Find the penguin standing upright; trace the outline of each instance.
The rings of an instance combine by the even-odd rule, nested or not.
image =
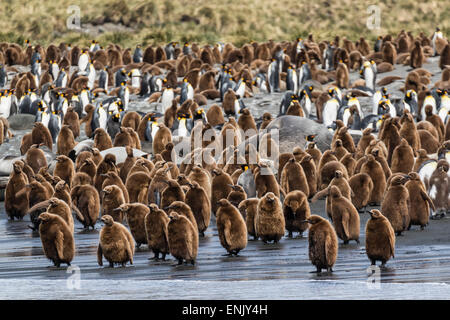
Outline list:
[[[238,82],[234,88],[235,93],[239,98],[243,98],[245,93],[246,85],[246,84],[243,78],[241,78]]]
[[[134,68],[129,72],[129,76],[131,79],[131,86],[134,88],[140,88],[140,84],[141,74],[139,70],[140,69]]]
[[[290,91],[287,91],[284,95],[281,101],[279,109],[279,116],[285,115],[289,107],[293,101],[297,101],[298,103],[299,99],[298,97],[294,92]]]
[[[232,79],[231,73],[228,69],[224,68],[220,71],[222,72],[219,76],[219,84],[220,100],[222,103],[225,94],[230,88],[234,89],[235,85],[234,81]]]
[[[380,52],[383,41],[382,42],[382,37],[380,36],[379,35],[374,45],[374,51],[376,52]]]
[[[168,60],[176,59],[175,58],[175,52],[176,42],[172,42],[168,44],[167,44],[164,49],[165,49],[166,56]]]
[[[133,54],[133,62],[135,63],[139,63],[143,62],[143,54],[142,50],[141,45],[137,45]]]
[[[7,75],[6,70],[3,64],[0,63],[0,88],[1,88],[5,87],[7,80]]]
[[[190,47],[188,42],[185,42],[183,46],[183,47],[182,51],[185,56],[191,55],[192,51]]]
[[[428,92],[423,102],[420,115],[421,115],[421,119],[424,120],[426,119],[425,108],[427,105],[431,105],[432,107],[433,114],[436,114],[437,112],[437,102],[435,96],[432,92]]]
[[[107,71],[107,67],[106,67],[99,72],[98,88],[104,89],[106,93],[108,90],[108,80],[109,76]]]
[[[59,73],[55,83],[56,88],[57,87],[66,87],[68,79],[67,73],[66,73],[64,68],[62,68]]]
[[[449,113],[450,111],[450,98],[448,95],[447,91],[444,90],[442,93],[440,103],[439,108],[437,113],[445,125]]]
[[[129,99],[129,90],[125,82],[122,82],[120,85],[119,91],[118,92],[118,96],[122,102],[123,108],[124,111],[128,110]]]
[[[340,106],[338,100],[335,98],[331,97],[325,104],[322,113],[323,120],[323,124],[328,127],[328,126],[332,125],[333,122],[336,121],[338,112]]]
[[[144,97],[142,96],[147,96],[149,95],[151,91],[150,86],[150,81],[151,77],[149,73],[147,72],[145,72],[142,77],[141,81],[140,86],[139,96]]]
[[[296,70],[290,65],[288,66],[286,77],[286,89],[291,91],[296,92],[298,91],[298,78]]]
[[[92,61],[91,60],[88,64],[87,68],[87,72],[88,80],[87,86],[89,89],[93,89],[96,77],[96,71],[92,63]]]
[[[12,99],[8,98],[8,93],[4,92],[3,94],[0,90],[0,116],[7,118],[10,116],[11,112],[11,100]]]
[[[280,78],[280,72],[279,63],[276,59],[272,59],[272,61],[269,66],[268,69],[267,74],[267,78],[269,86],[268,87],[270,92],[279,92]]]
[[[417,93],[412,89],[411,89],[407,91],[403,100],[403,106],[404,110],[408,110],[415,118],[418,117],[418,100]]]
[[[374,62],[373,65],[370,61],[365,61],[360,71],[361,77],[365,80],[366,86],[367,87],[374,91],[375,91],[376,75],[376,66]]]
[[[115,87],[119,87],[121,84],[122,83],[126,83],[128,79],[127,76],[127,74],[125,68],[120,68],[120,69],[116,71],[115,76]]]
[[[174,99],[174,92],[172,88],[165,88],[163,91],[161,98],[161,103],[162,113],[165,113],[166,110],[171,107],[173,99]],[[181,104],[181,100],[180,98],[180,102]]]
[[[181,86],[180,105],[184,103],[185,101],[189,99],[193,100],[194,96],[194,90],[192,86],[185,77]],[[167,107],[170,107],[171,103],[172,102],[170,100],[170,104],[167,105]],[[165,111],[164,109],[163,113]]]
[[[47,126],[51,134],[53,142],[56,143],[57,139],[58,136],[61,129],[62,124],[62,120],[60,114],[62,113],[58,113],[54,111],[49,114],[50,117]]]
[[[306,118],[310,118],[309,117],[311,113],[312,103],[310,97],[313,90],[313,87],[311,86],[304,86],[301,91],[300,94],[299,99],[300,97],[300,104],[304,112]]]
[[[324,64],[322,65],[323,67],[326,71],[330,71],[334,69],[333,57],[334,55],[335,47],[331,44],[327,46],[323,53],[323,58]]]
[[[299,89],[303,84],[303,83],[307,81],[312,79],[312,76],[311,71],[309,65],[306,61],[302,61],[302,63],[299,69],[298,76],[298,83],[297,85]]]
[[[54,82],[58,77],[60,70],[58,65],[56,61],[50,61],[50,73],[53,79]]]
[[[107,111],[104,108],[102,103],[100,103],[95,109],[91,123],[91,127],[93,132],[98,128],[102,128],[102,129],[106,130],[106,128],[108,117]]]
[[[31,72],[34,77],[35,81],[36,88],[37,87],[39,87],[39,82],[41,75],[41,60],[37,60],[36,62],[31,65]]]
[[[86,71],[87,68],[89,63],[89,55],[87,51],[85,50],[83,50],[80,55],[79,57],[78,64],[79,71]]]
[[[436,30],[433,35],[432,39],[433,55],[436,56],[437,54],[436,45],[436,41],[438,38],[443,39],[443,35],[439,28],[437,26]]]

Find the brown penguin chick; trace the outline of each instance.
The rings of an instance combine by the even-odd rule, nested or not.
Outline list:
[[[425,190],[425,187],[419,176],[416,172],[409,172],[409,181],[404,185],[408,189],[409,197],[409,211],[408,211],[411,221],[411,225],[419,225],[422,231],[426,225],[428,225],[430,213],[430,207],[435,211],[434,205],[431,199]]]
[[[259,199],[255,198],[250,198],[245,200],[240,203],[238,208],[241,214],[245,220],[248,234],[251,236],[253,236],[253,240],[258,240],[258,236],[256,234],[255,223],[255,219],[257,212],[257,208],[259,201]]]
[[[173,179],[170,179],[165,182],[167,186],[163,191],[161,195],[161,208],[165,208],[169,206],[174,202],[176,201],[180,201],[184,202],[185,200],[185,194],[181,187],[177,181]]]
[[[332,150],[337,159],[339,160],[347,154],[349,153],[346,148],[343,147],[342,142],[340,139],[336,139],[333,145]]]
[[[133,111],[127,111],[125,115],[124,115],[122,119],[121,124],[123,127],[127,127],[131,128],[136,131],[137,131],[141,120],[141,117],[137,112]]]
[[[134,157],[132,148],[127,146],[126,148],[127,156],[121,168],[120,169],[120,177],[123,183],[127,182],[126,181],[126,179],[130,170],[133,166],[137,159]]]
[[[164,113],[164,125],[169,128],[171,129],[176,118],[176,114],[178,107],[178,103],[176,99],[173,99],[172,102],[171,106],[169,108],[168,107]],[[137,130],[137,129],[138,128],[134,129]]]
[[[439,141],[442,143],[445,135],[445,129],[444,124],[442,120],[439,115],[435,114],[433,114],[433,110],[432,106],[429,105],[425,106],[426,121],[430,122],[435,127],[438,132],[439,137]]]
[[[73,134],[74,139],[78,137],[80,134],[80,127],[79,116],[77,112],[75,111],[73,107],[68,107],[63,119],[63,126],[67,125],[72,132]]]
[[[433,211],[433,219],[437,214],[445,215],[445,212],[449,210],[449,196],[450,192],[448,175],[449,177],[449,163],[444,159],[438,160],[437,166],[431,176],[429,180],[428,194],[432,200],[436,210]]]
[[[416,40],[414,44],[414,48],[412,50],[410,54],[410,65],[413,69],[417,68],[421,68],[423,63],[425,59],[424,55],[420,42]]]
[[[22,137],[21,142],[20,150],[21,154],[22,155],[26,154],[26,153],[33,143],[32,142],[32,137],[31,133],[27,133]]]
[[[316,169],[318,169],[321,157],[322,157],[322,152],[316,147],[316,143],[313,141],[309,143],[305,151],[306,153],[310,154],[313,158],[315,163]]]
[[[283,212],[285,221],[285,225],[286,229],[289,233],[290,239],[293,235],[293,232],[298,232],[300,237],[302,237],[303,232],[307,230],[309,226],[305,220],[311,216],[310,209],[307,197],[303,192],[296,190],[298,191],[293,191],[287,194],[283,204]]]
[[[338,242],[336,233],[330,222],[323,218],[317,215],[313,215],[306,221],[311,225],[308,232],[309,251],[309,258],[311,262],[316,268],[316,273],[321,273],[321,269],[325,269],[329,272],[333,272],[332,268],[336,261],[338,252]]]
[[[441,69],[445,69],[446,67],[450,65],[450,45],[447,41],[447,43],[443,48],[441,52],[439,62],[439,66]],[[442,45],[444,45],[445,41],[443,41]]]
[[[238,209],[227,200],[222,198],[218,203],[219,206],[216,217],[216,221],[218,233],[221,245],[227,250],[229,256],[236,255],[247,246],[247,230],[245,222]]]
[[[408,189],[404,185],[410,177],[408,176],[399,175],[392,178],[390,185],[386,192],[381,205],[381,211],[384,216],[388,218],[393,228],[396,235],[401,235],[402,232],[408,229],[409,231],[410,223],[410,218],[408,213],[409,199]]]
[[[176,162],[177,158],[176,159],[176,154],[174,148],[174,144],[171,142],[170,142],[166,144],[165,148],[166,149],[161,152],[161,155],[164,160],[165,161]]]
[[[264,163],[259,163],[254,171],[255,182],[256,188],[256,194],[258,198],[265,196],[269,192],[273,193],[278,198],[280,194],[280,187],[277,182],[275,177],[268,165]]]
[[[48,128],[44,126],[44,124],[40,122],[35,122],[31,134],[31,140],[32,144],[36,144],[38,145],[42,144],[46,146],[52,151],[52,147],[53,143],[51,134]]]
[[[119,187],[122,191],[124,199],[126,203],[129,202],[129,197],[127,189],[125,185],[122,181],[116,171],[110,171],[103,175],[105,178],[102,185],[102,189],[110,185],[113,185]]]
[[[144,204],[148,204],[148,192],[151,180],[148,174],[141,172],[137,172],[128,176],[125,184],[129,195],[129,202],[133,203],[138,202]]]
[[[108,153],[101,162],[97,165],[97,169],[96,174],[94,178],[94,185],[98,192],[100,193],[102,189],[103,185],[103,181],[104,181],[106,177],[102,175],[110,171],[117,171],[116,164],[116,158],[114,154],[112,154]]]
[[[78,171],[79,171],[80,166],[85,162],[83,161],[89,158],[93,159],[93,154],[89,151],[81,151],[77,156],[75,162],[75,170]]]
[[[48,166],[45,154],[39,147],[39,145],[32,145],[28,150],[26,153],[25,158],[25,163],[29,165],[32,169],[35,174],[38,173],[40,168],[42,167],[46,167]]]
[[[83,225],[86,230],[91,226],[94,230],[100,211],[100,199],[99,195],[97,191],[93,186],[88,184],[79,185],[72,188],[71,193],[72,202],[73,206],[77,207],[81,214],[83,219],[77,216],[77,218]]]
[[[184,216],[172,211],[169,216],[168,231],[169,250],[170,254],[178,260],[178,265],[182,264],[184,260],[194,265],[197,256],[198,248],[198,232],[190,221]]]
[[[283,189],[286,193],[290,193],[290,192],[295,190],[299,190],[303,192],[309,196],[309,191],[308,182],[304,171],[301,165],[294,159],[290,159],[285,165],[281,174],[280,184]]]
[[[148,192],[148,203],[156,203],[159,207],[161,203],[161,195],[162,191],[166,188],[167,184],[167,180],[170,179],[169,170],[170,170],[167,165],[164,165],[163,167],[157,170],[151,181]]]
[[[399,132],[400,136],[406,140],[413,150],[414,154],[417,154],[417,152],[421,147],[419,134],[416,127],[413,116],[408,112],[407,112],[403,114],[402,119],[403,122],[401,128]]]
[[[371,142],[372,141],[376,139],[374,135],[372,133],[372,129],[370,128],[365,128],[367,129],[363,130],[362,136],[359,141],[357,146],[357,150],[356,155],[357,153],[357,160],[362,157],[365,153],[366,148],[368,147]]]
[[[339,138],[342,142],[343,147],[349,152],[351,153],[355,153],[357,151],[356,150],[353,139],[349,132],[347,127],[343,127],[339,129],[338,129],[335,134],[332,141],[332,145]]]
[[[419,169],[422,164],[426,161],[430,160],[430,156],[429,158],[427,152],[425,149],[419,149],[418,152],[418,156],[415,160],[414,166],[412,171],[414,172],[418,172]]]
[[[177,212],[179,214],[184,216],[191,222],[195,229],[196,230],[198,231],[198,228],[196,219],[194,215],[190,206],[184,202],[180,201],[174,201],[170,206],[163,208],[168,215],[173,211]]]
[[[72,233],[74,232],[74,221],[72,215],[71,208],[63,201],[56,198],[50,198],[49,201],[49,205],[47,209],[47,213],[54,214],[59,216],[65,221]]]
[[[445,129],[445,136],[444,141],[446,141],[450,140],[450,121],[447,121],[447,123]]]
[[[121,216],[120,221],[114,219],[115,223],[116,222],[122,223],[123,217],[125,217],[131,233],[135,241],[138,248],[143,244],[147,244],[147,238],[145,220],[146,215],[150,212],[148,207],[142,204],[138,203],[122,203],[121,205],[113,210],[116,214],[116,215]],[[115,186],[109,186],[110,188]]]
[[[358,212],[349,199],[343,197],[339,189],[335,186],[331,186],[329,189],[329,198],[331,198],[331,203],[332,219],[334,227],[339,238],[343,240],[345,245],[351,240],[355,240],[359,244],[360,221]]]
[[[351,153],[347,153],[344,157],[341,158],[340,162],[344,165],[347,170],[348,175],[350,178],[354,174],[356,166],[356,161]]]
[[[56,184],[52,197],[54,197],[63,201],[70,207],[72,206],[72,203],[70,194],[70,190],[66,182],[65,181],[61,181]]]
[[[317,191],[317,173],[316,166],[314,160],[312,156],[308,154],[308,155],[304,156],[301,161],[300,164],[302,167],[306,177],[308,184],[308,189],[309,191],[308,198],[312,198]]]
[[[137,172],[143,172],[150,176],[150,171],[155,169],[154,165],[150,170],[147,162],[148,160],[141,158],[140,157],[139,159],[137,159],[129,170],[127,176],[127,177]]]
[[[202,187],[195,181],[190,182],[190,188],[187,192],[185,198],[185,202],[191,209],[196,221],[198,229],[199,234],[203,237],[205,231],[208,227],[210,223],[211,213],[211,206],[210,201],[203,187]]]
[[[85,173],[91,177],[95,177],[97,171],[97,167],[92,159],[93,158],[87,158],[87,159],[83,161],[78,170],[78,172],[82,172]]]
[[[59,215],[48,213],[42,213],[38,218],[40,222],[39,233],[43,247],[44,253],[47,258],[51,260],[56,267],[59,267],[61,263],[65,263],[69,266],[75,254],[75,246],[73,232],[64,220]]]
[[[200,165],[196,165],[191,171],[187,177],[191,183],[195,181],[196,182],[204,189],[208,197],[208,199],[211,199],[211,178],[207,171],[203,169]]]
[[[395,148],[393,153],[391,165],[391,169],[392,173],[402,172],[406,174],[412,171],[414,164],[414,155],[413,150],[405,139],[402,139],[400,144]]]
[[[75,139],[72,131],[68,125],[63,125],[59,133],[57,141],[57,154],[59,155],[63,155],[68,156],[70,151],[75,147],[76,143],[74,139]]]
[[[336,175],[336,171],[341,171],[346,180],[347,178],[348,180],[348,175],[346,167],[341,163],[338,161],[332,161],[328,162],[324,165],[319,173],[319,181],[318,186],[321,190],[326,188],[330,183],[335,176]]]
[[[393,65],[394,65],[395,62],[397,57],[397,53],[395,48],[393,44],[389,41],[383,41],[382,50],[381,48],[382,53],[382,57],[383,61],[387,62]]]
[[[349,74],[347,66],[341,61],[342,62],[339,62],[337,67],[336,70],[336,83],[339,88],[348,88],[349,84]]]
[[[401,129],[397,126],[396,119],[390,118],[383,122],[384,126],[380,131],[379,135],[379,139],[383,141],[388,150],[387,161],[390,166],[392,162],[392,157],[394,149],[401,143],[401,138],[399,133],[399,129]]]
[[[303,110],[298,101],[299,100],[292,100],[285,114],[288,115],[296,116],[301,117],[305,117],[304,111]]]
[[[262,122],[259,129],[262,130],[266,129],[266,128],[270,123],[273,119],[271,114],[267,112],[263,114],[262,118]]]
[[[213,104],[208,110],[206,114],[206,117],[209,124],[213,127],[224,124],[225,122],[222,109],[216,104]]]
[[[36,204],[43,201],[50,199],[51,195],[52,195],[46,187],[41,183],[37,181],[33,181],[28,184],[26,184],[24,189],[22,189],[22,191],[28,193],[28,197],[29,205],[30,208],[34,206]],[[19,191],[18,195],[20,195],[21,191]]]
[[[152,259],[159,260],[159,254],[162,253],[162,260],[165,260],[166,253],[169,253],[169,248],[168,231],[167,227],[170,220],[166,213],[162,210],[158,208],[155,204],[151,204],[147,209],[148,213],[145,215],[144,222],[145,230],[147,238],[147,242],[149,249],[153,250],[154,256]]]
[[[436,153],[439,148],[439,140],[436,138],[428,131],[420,129],[418,131],[420,139],[421,146],[425,149],[428,154],[431,154]]]
[[[125,203],[125,201],[122,190],[118,187],[114,185],[108,185],[102,190],[101,194],[102,216],[109,215],[113,218],[115,222],[123,223],[123,215],[121,210],[115,210]]]
[[[134,144],[134,142],[130,134],[125,127],[120,127],[118,132],[117,133],[114,138],[113,147],[127,147],[125,146],[135,147]]]
[[[373,183],[371,178],[368,174],[364,173],[359,173],[352,176],[348,181],[350,187],[352,191],[351,199],[352,203],[359,212],[364,212],[367,205],[368,205],[373,188]]]
[[[74,165],[71,159],[66,156],[62,155],[60,155],[56,157],[56,163],[53,175],[59,177],[63,180],[70,186],[71,186],[72,180],[75,173],[74,166]]]
[[[123,268],[127,262],[133,263],[133,258],[135,247],[134,239],[126,227],[119,223],[115,222],[111,216],[107,215],[101,218],[101,221],[105,224],[100,232],[99,243],[97,251],[97,260],[99,265],[103,267],[103,255],[109,263],[109,267],[113,268],[115,263],[120,265],[121,263]]]
[[[52,183],[51,183],[44,178],[44,176],[38,173],[39,174],[34,175],[35,180],[41,183],[50,195],[53,194],[58,183],[55,184],[55,187],[53,187]],[[33,179],[29,177],[29,181],[32,181]],[[63,180],[62,183],[65,183]],[[67,188],[68,190],[68,187]]]
[[[336,170],[333,178],[330,182],[328,186],[322,190],[316,193],[316,195],[312,198],[312,202],[314,202],[318,199],[324,196],[327,196],[326,201],[326,211],[329,218],[332,219],[331,199],[329,196],[329,190],[331,186],[337,186],[343,196],[350,200],[352,191],[346,177],[344,177],[343,172],[339,170]]]
[[[239,185],[231,185],[232,191],[228,194],[227,199],[231,204],[237,208],[242,201],[246,200],[247,196],[247,195],[243,187]]]
[[[112,148],[113,146],[111,138],[107,132],[103,129],[101,128],[96,128],[94,132],[94,144],[93,146],[101,151]]]
[[[304,152],[300,147],[296,147],[294,148],[292,153],[294,157],[297,162],[300,162],[302,159],[306,154],[306,152]]]
[[[338,161],[337,157],[333,154],[335,153],[330,150],[326,150],[323,154],[319,162],[319,167],[318,165],[317,171],[319,174],[320,175],[320,171],[321,173],[323,167],[329,162],[334,161]],[[320,177],[319,175],[318,178],[318,182],[320,182]]]
[[[228,174],[221,169],[217,168],[212,171],[213,176],[211,186],[211,205],[213,214],[216,215],[217,209],[218,207],[217,202],[221,199],[227,198],[228,194],[232,191],[231,185],[234,184],[232,179],[229,174]]]
[[[268,192],[261,198],[258,204],[256,217],[255,218],[255,223],[256,235],[263,240],[264,244],[273,240],[275,244],[281,239],[284,234],[285,226],[285,219],[284,217],[281,203],[278,197],[276,197],[274,193]]]
[[[250,137],[256,134],[257,134],[257,127],[255,121],[248,108],[243,108],[245,109],[240,110],[240,115],[237,123],[238,123],[239,128],[244,132],[244,138]]]
[[[277,181],[279,182],[281,178],[281,175],[282,171],[286,164],[290,159],[294,159],[294,157],[293,153],[289,152],[285,152],[287,153],[283,153],[279,154],[278,159],[278,166],[277,177]]]
[[[233,89],[229,88],[225,93],[223,97],[222,108],[225,115],[230,115],[235,116],[236,114],[235,104],[237,99],[236,95]]]
[[[381,214],[379,210],[374,209],[369,212],[371,218],[366,222],[365,235],[366,233],[365,242],[366,253],[372,265],[375,265],[377,260],[381,262],[383,267],[389,259],[394,257],[395,251],[395,235],[393,227],[387,218]]]
[[[365,156],[367,160],[362,166],[360,173],[365,173],[369,175],[373,183],[373,188],[370,197],[369,204],[373,204],[378,205],[380,204],[383,198],[386,187],[386,177],[384,173],[383,169],[380,163],[376,160],[374,156],[370,154]]]
[[[375,158],[381,165],[383,169],[386,179],[390,179],[389,178],[392,174],[392,172],[388,164],[386,159],[383,155],[380,149],[376,148],[373,148],[370,154],[372,154]]]
[[[172,135],[170,129],[168,128],[163,124],[158,125],[159,129],[155,135],[152,146],[154,155],[159,154],[164,151],[165,147],[167,143],[172,142]]]

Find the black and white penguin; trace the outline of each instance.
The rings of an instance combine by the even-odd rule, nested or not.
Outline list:
[[[183,47],[182,51],[184,55],[189,56],[187,55],[191,55],[192,51],[188,42],[185,42],[183,46]]]
[[[439,28],[437,26],[436,30],[433,35],[432,39],[433,55],[435,56],[437,55],[436,46],[436,41],[438,38],[443,39],[443,35]]]
[[[334,52],[336,48],[332,45],[327,45],[327,46],[323,53],[323,58],[324,64],[323,62],[322,68],[326,70],[326,71],[330,71],[334,69],[334,65],[333,60]]]
[[[298,82],[299,78],[298,78],[296,70],[293,66],[289,65],[286,76],[286,89],[293,92],[297,92],[298,90]]]
[[[235,86],[234,89],[235,94],[239,97],[237,98],[243,98],[245,94],[246,86],[246,84],[243,78],[241,78]]]
[[[128,79],[126,70],[124,69],[126,68],[120,68],[120,69],[116,71],[115,76],[115,87],[119,87],[121,84],[122,83],[126,83]]]
[[[54,82],[57,79],[60,71],[58,63],[55,61],[50,61],[49,66],[50,75],[52,76]]]
[[[61,68],[60,73],[59,71],[58,76],[56,80],[55,85],[56,87],[60,87],[65,88],[67,84],[68,78],[67,73],[66,73],[64,68]]]
[[[193,100],[194,96],[194,90],[192,86],[185,77],[181,86],[180,105],[184,103],[185,101],[189,99]],[[167,107],[170,107],[171,105],[171,100],[170,103]],[[164,109],[163,112],[165,111]]]
[[[144,133],[145,139],[146,141],[153,142],[155,136],[159,128],[157,120],[158,119],[156,116],[152,115],[149,119],[146,126],[145,135]]]
[[[151,77],[149,73],[147,72],[145,72],[142,76],[140,86],[139,96],[144,97],[144,96],[147,97],[150,93],[151,92],[150,87],[150,81]]]
[[[2,88],[6,86],[7,80],[7,73],[5,68],[3,64],[0,64],[0,88]]]
[[[143,62],[143,54],[142,50],[141,45],[137,45],[134,51],[133,56],[133,62],[135,63],[139,63]]]
[[[380,52],[383,41],[382,42],[382,37],[380,36],[379,35],[374,45],[374,51],[376,52]]]
[[[307,81],[312,79],[312,76],[310,68],[308,63],[304,61],[303,61],[299,69],[298,76],[298,88],[299,88]]]
[[[445,125],[450,111],[450,99],[446,90],[443,90],[441,96],[439,108],[437,113],[443,122]]]
[[[277,59],[272,59],[272,61],[269,66],[268,69],[267,74],[267,78],[269,86],[269,91],[272,92],[279,92],[280,82],[280,63]]]
[[[163,84],[163,77],[161,76],[152,76],[149,81],[150,93],[159,92],[163,91],[162,90]]]
[[[162,113],[165,113],[166,110],[172,106],[172,102],[175,96],[173,89],[174,88],[165,88],[162,93],[161,98],[161,107]],[[192,96],[193,94],[193,89],[192,91]],[[192,86],[188,85],[192,88]],[[180,100],[181,102],[181,97]]]
[[[384,87],[383,86],[381,90],[376,90],[372,97],[372,114],[378,114],[378,110],[379,102],[383,99],[383,95],[386,95],[387,93],[387,89]]]
[[[279,109],[279,116],[285,115],[288,109],[292,102],[293,101],[299,101],[299,97],[292,91],[287,91],[284,95],[281,101]]]
[[[141,74],[139,70],[140,69],[135,68],[131,70],[128,75],[130,77],[131,81],[131,87],[136,88],[140,88]]]
[[[112,112],[108,112],[108,118],[106,126],[106,130],[113,141],[116,135],[120,130],[121,124],[121,117],[119,113],[115,113],[111,111]]]
[[[381,125],[383,121],[386,117],[386,115],[370,114],[363,118],[360,125],[360,129],[363,130],[367,128],[371,128],[373,133],[374,132],[379,132]]]
[[[412,89],[411,89],[407,91],[403,100],[403,108],[404,110],[408,110],[413,116],[413,117],[417,118],[418,114],[418,100],[417,93]]]
[[[88,79],[87,87],[90,89],[93,89],[96,77],[96,71],[93,65],[92,61],[89,61],[86,71]]]
[[[107,71],[107,67],[103,68],[105,69],[100,70],[99,74],[98,87],[105,90],[105,92],[108,92],[108,80],[109,76]]]
[[[376,77],[376,66],[375,62],[371,63],[370,61],[365,61],[362,66],[360,70],[361,78],[365,80],[366,86],[367,87],[374,91],[375,91]]]
[[[311,115],[312,103],[310,97],[313,90],[313,86],[305,86],[301,89],[299,97],[300,101],[300,104],[304,112],[305,117],[309,119],[310,113]]]
[[[436,91],[434,91],[434,95],[432,91],[430,93],[425,96],[422,107],[420,115],[421,115],[421,119],[424,120],[426,119],[425,108],[425,106],[430,105],[432,106],[433,114],[435,114],[437,113],[438,103],[436,95]]]
[[[78,64],[79,71],[86,71],[87,68],[89,63],[90,58],[88,53],[87,50],[82,50],[82,51],[79,57]]]
[[[176,59],[175,58],[175,50],[177,43],[178,42],[170,42],[170,43],[166,45],[164,49],[165,49],[166,56],[168,60]]]
[[[102,103],[99,103],[96,107],[94,111],[93,116],[91,123],[92,132],[94,132],[96,128],[101,128],[105,130],[106,130],[106,126],[108,118],[108,114],[104,107]]]
[[[89,51],[94,53],[100,49],[100,46],[98,42],[99,41],[93,40],[92,39],[91,44],[89,50]]]
[[[7,118],[12,114],[11,110],[12,104],[11,92],[6,90],[3,92],[0,91],[0,116]]]
[[[331,124],[338,119],[338,110],[340,109],[340,105],[338,100],[334,97],[330,97],[330,99],[324,105],[322,113],[323,123],[326,127],[327,126],[333,125]]]
[[[118,96],[120,99],[122,103],[124,111],[128,110],[128,108],[130,97],[130,93],[128,88],[125,82],[122,82],[120,85],[119,91],[118,92]]]
[[[252,82],[253,85],[259,88],[260,91],[267,93],[268,91],[267,81],[266,74],[262,73],[258,73],[255,77]]]

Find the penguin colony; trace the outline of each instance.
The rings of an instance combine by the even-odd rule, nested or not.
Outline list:
[[[372,210],[366,226],[365,249],[371,264],[380,261],[383,265],[395,255],[395,238],[415,226],[425,229],[430,218],[440,218],[450,211],[450,43],[437,28],[431,36],[402,31],[397,35],[380,36],[372,48],[363,37],[355,42],[337,37],[331,41],[315,42],[312,35],[291,41],[244,44],[240,49],[231,43],[200,46],[196,44],[172,42],[164,46],[135,47],[133,54],[113,43],[104,48],[94,40],[88,49],[63,43],[46,47],[27,42],[23,45],[0,42],[0,143],[7,143],[13,135],[7,118],[26,114],[36,117],[32,131],[23,136],[20,151],[23,156],[13,161],[5,195],[5,212],[12,221],[30,215],[31,228],[39,232],[45,254],[58,268],[62,262],[69,266],[75,255],[74,218],[88,230],[102,223],[97,252],[98,265],[102,266],[104,257],[110,266],[132,264],[135,247],[146,246],[154,255],[151,259],[165,259],[168,254],[179,263],[196,263],[200,239],[210,227],[211,215],[215,216],[219,241],[230,257],[246,250],[248,236],[266,243],[282,241],[284,237],[308,233],[310,260],[318,272],[331,271],[338,258],[338,238],[344,246],[352,240],[359,244],[361,216],[370,204],[380,207]],[[314,135],[306,135],[306,146],[282,154],[266,129],[274,118],[268,111],[259,119],[254,118],[242,99],[258,93],[283,92],[278,117],[287,115],[309,118],[325,126],[334,134],[329,150],[318,150]],[[429,73],[421,66],[430,56],[438,56],[442,79],[433,85]],[[136,96],[156,105],[154,112],[145,113],[129,110],[130,104]],[[384,86],[396,80],[404,80],[403,99],[393,100]],[[309,202],[325,196],[328,220],[311,212]],[[380,77],[381,73],[395,69],[399,63],[412,68],[406,77]],[[362,96],[373,98],[372,113],[364,115],[358,99]],[[237,147],[257,134],[259,146],[244,144],[243,150]],[[349,71],[359,71],[360,79],[350,83]],[[177,146],[187,144],[188,153],[180,153]],[[269,160],[268,153],[274,155],[278,168]],[[359,140],[351,136],[355,131],[361,133]],[[49,163],[46,154],[56,154]],[[88,138],[82,141],[81,128]],[[206,111],[201,107],[214,102]]]

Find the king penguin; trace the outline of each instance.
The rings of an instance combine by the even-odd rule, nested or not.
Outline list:
[[[182,105],[185,101],[189,99],[193,100],[194,96],[194,90],[192,86],[185,77],[181,86],[180,105]],[[170,107],[171,103],[171,100],[170,103],[167,107]],[[165,111],[164,109],[163,112]]]
[[[62,68],[59,73],[55,83],[56,87],[61,87],[65,88],[67,84],[67,80],[68,78],[64,68]]]
[[[0,63],[0,88],[6,87],[5,86],[7,82],[7,75],[6,70],[3,64]]]
[[[135,63],[139,63],[143,62],[143,55],[141,45],[137,45],[133,54],[133,62]]]
[[[286,76],[286,89],[290,91],[297,92],[298,90],[298,78],[296,70],[292,65],[289,65]]]
[[[174,98],[174,92],[172,88],[165,88],[163,91],[161,98],[161,103],[162,113],[165,113],[166,110],[172,106],[172,102]],[[181,103],[181,98],[180,101]]]
[[[89,63],[89,55],[87,51],[85,50],[83,50],[80,55],[79,57],[78,64],[79,71],[86,71],[87,68]]]

